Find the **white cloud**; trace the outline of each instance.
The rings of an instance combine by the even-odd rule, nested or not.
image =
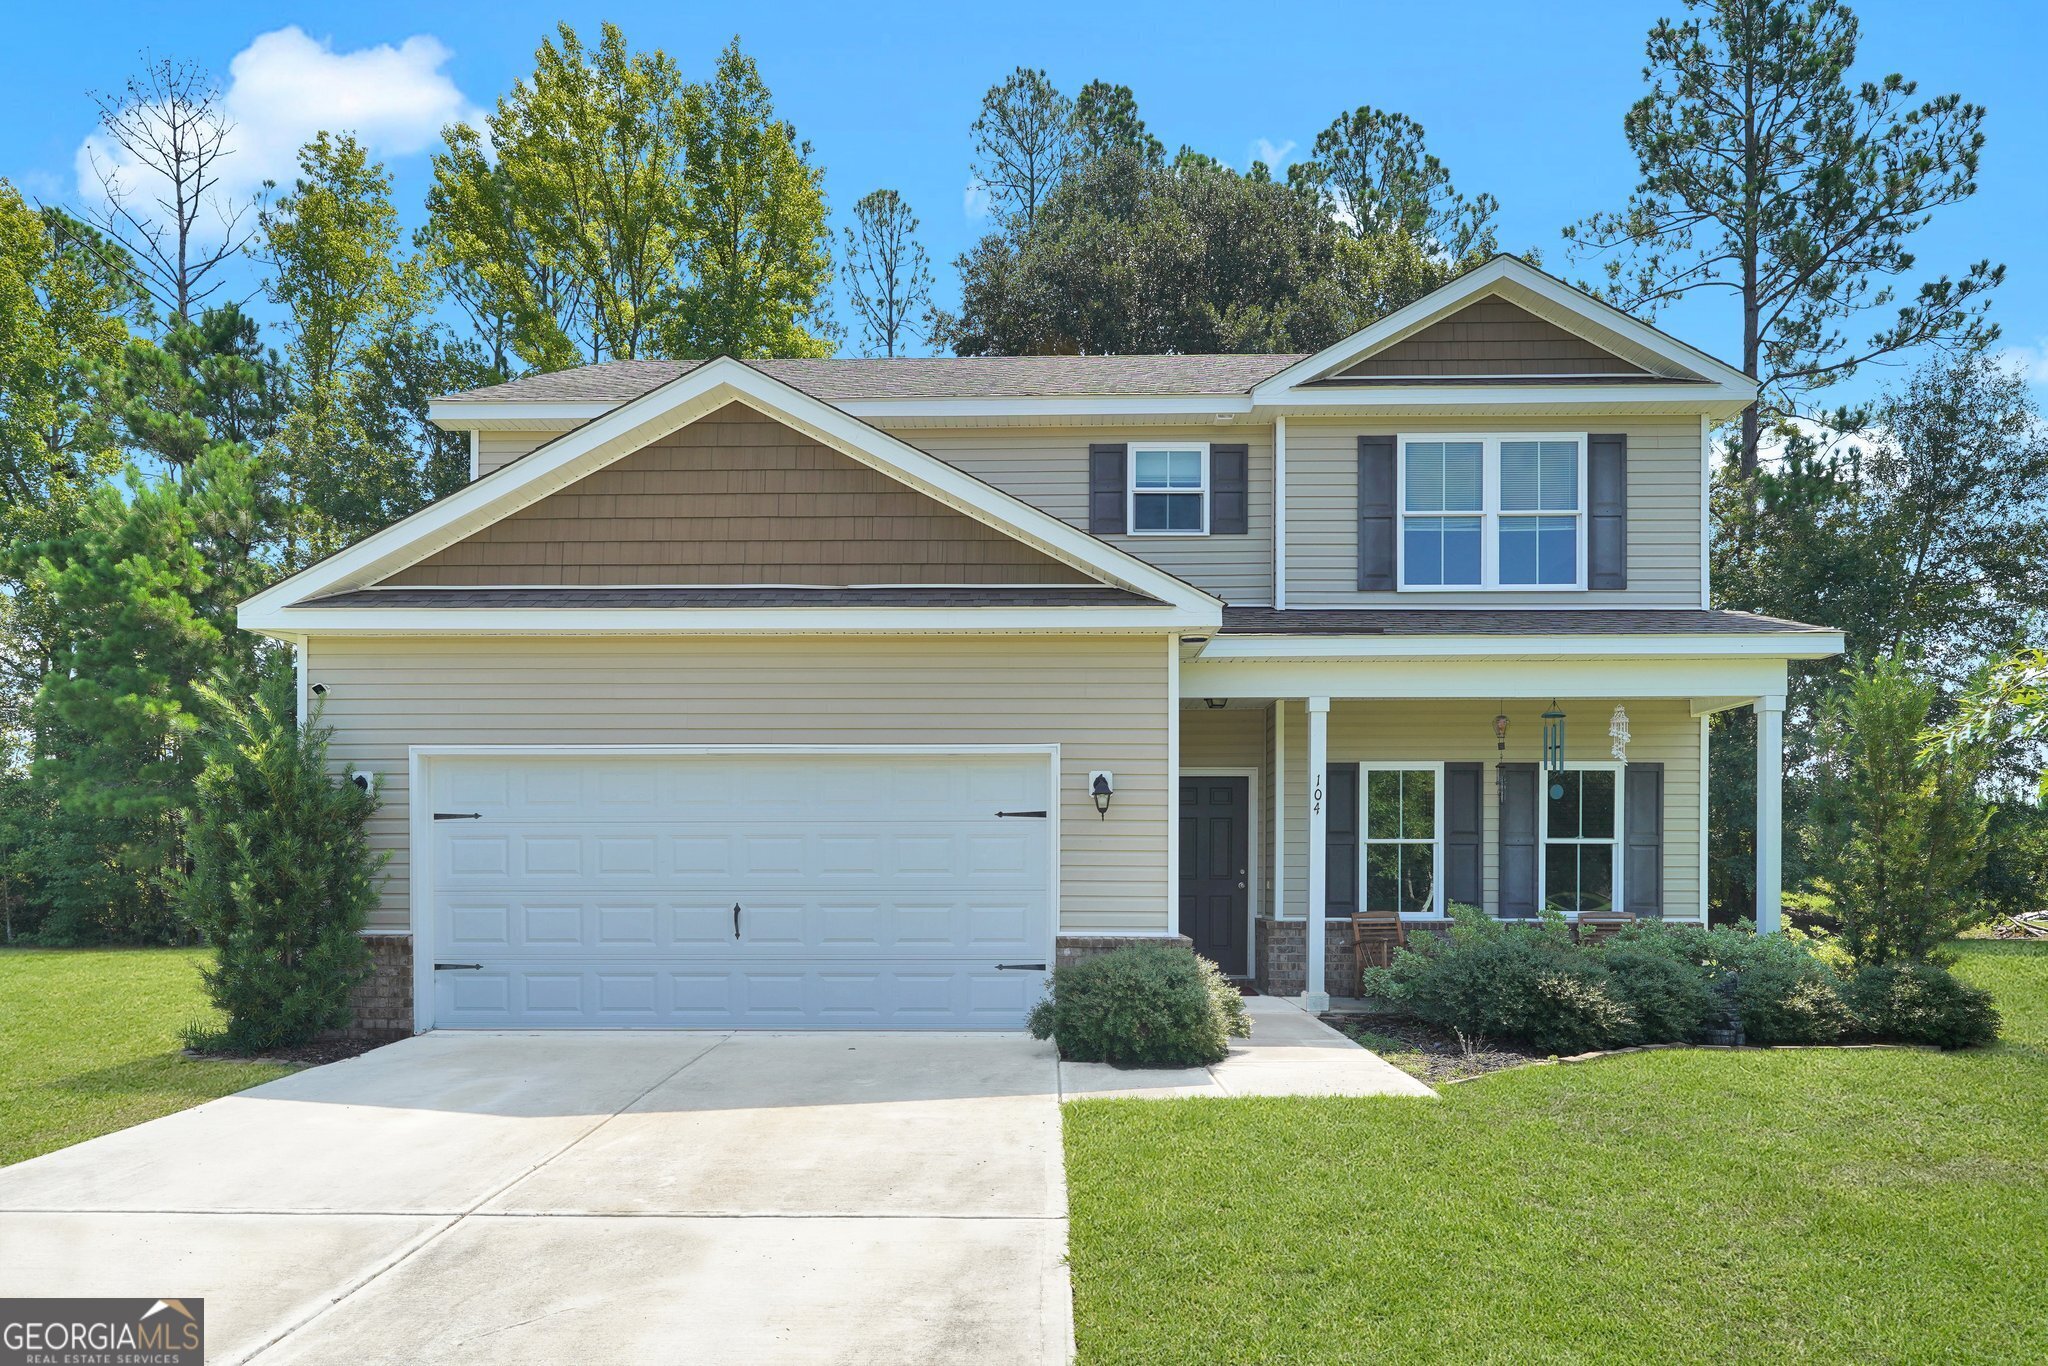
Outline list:
[[[1997,362],[2023,377],[2031,385],[2048,385],[2048,338],[2039,338],[2033,345],[2012,345],[2001,348],[1996,357]]]
[[[1265,163],[1276,176],[1290,163],[1292,153],[1298,144],[1292,139],[1277,143],[1263,137],[1253,140],[1251,146],[1251,159]]]
[[[972,222],[988,218],[993,211],[992,197],[987,187],[977,178],[971,178],[964,187],[962,203],[964,216]]]
[[[444,68],[453,53],[433,35],[416,35],[399,42],[336,52],[330,40],[314,38],[295,25],[259,35],[231,60],[221,105],[232,125],[227,154],[218,164],[220,194],[243,200],[266,178],[287,184],[296,170],[296,151],[318,131],[353,134],[376,157],[409,156],[432,147],[445,124],[481,121],[481,111],[462,94]],[[97,131],[82,142],[73,159],[79,194],[91,202],[103,198],[96,166],[113,169],[129,192],[150,199],[157,187],[145,184],[146,174],[102,133]]]

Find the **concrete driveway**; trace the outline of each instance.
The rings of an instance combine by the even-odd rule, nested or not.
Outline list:
[[[1051,1047],[1012,1035],[514,1034],[432,1033],[0,1170],[0,1284],[8,1295],[204,1296],[211,1361],[312,1362],[852,1362],[1065,1360],[1071,1344],[1056,1064]]]

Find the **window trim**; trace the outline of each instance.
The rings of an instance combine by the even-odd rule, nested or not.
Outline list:
[[[1149,537],[1207,537],[1210,533],[1212,497],[1211,447],[1208,441],[1163,441],[1128,442],[1126,456],[1126,535]],[[1199,489],[1139,489],[1137,485],[1138,456],[1142,452],[1175,452],[1191,450],[1199,452],[1201,480]],[[1138,530],[1135,501],[1141,492],[1148,495],[1199,494],[1201,501],[1201,528],[1197,531],[1163,529],[1155,530]]]
[[[1624,906],[1626,794],[1626,764],[1611,760],[1566,761],[1562,767],[1565,772],[1602,771],[1614,774],[1614,828],[1611,838],[1560,837],[1555,842],[1561,845],[1587,846],[1605,844],[1613,851],[1610,913]],[[1536,872],[1538,916],[1549,906],[1547,876],[1548,850],[1553,841],[1548,830],[1548,770],[1539,765],[1537,865]]]
[[[1423,841],[1403,839],[1372,839],[1368,834],[1368,775],[1373,772],[1431,771],[1435,776],[1432,851],[1432,901],[1430,910],[1418,913],[1400,912],[1403,921],[1415,922],[1441,920],[1448,914],[1444,888],[1445,838],[1445,761],[1359,760],[1358,765],[1358,786],[1357,897],[1360,911],[1367,911],[1367,850],[1374,844],[1415,844]]]
[[[1589,433],[1569,431],[1501,432],[1402,432],[1396,434],[1396,591],[1405,593],[1586,592],[1589,579]],[[1577,506],[1574,512],[1504,512],[1500,506],[1500,448],[1503,442],[1575,440],[1578,449]],[[1475,512],[1410,512],[1407,506],[1406,451],[1411,442],[1475,442],[1481,445],[1482,507]],[[1513,584],[1499,581],[1499,535],[1504,519],[1542,516],[1572,516],[1577,526],[1575,580],[1568,584]],[[1406,577],[1406,529],[1410,517],[1478,516],[1481,522],[1481,580],[1474,584],[1410,584]]]

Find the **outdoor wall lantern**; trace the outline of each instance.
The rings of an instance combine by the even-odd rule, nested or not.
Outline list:
[[[1543,759],[1545,771],[1554,779],[1550,786],[1551,799],[1556,800],[1563,798],[1563,784],[1557,781],[1564,771],[1564,756],[1566,736],[1566,718],[1554,698],[1549,709],[1542,714],[1543,732]]]
[[[1631,738],[1629,718],[1624,706],[1616,705],[1610,721],[1609,734],[1612,741],[1612,755],[1617,762],[1626,762],[1627,747]]]
[[[1114,792],[1113,773],[1106,771],[1093,771],[1089,776],[1089,791],[1100,818],[1106,818],[1106,813],[1110,807]]]

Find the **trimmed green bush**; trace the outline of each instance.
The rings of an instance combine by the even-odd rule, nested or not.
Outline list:
[[[1872,1036],[1891,1041],[1934,1045],[1948,1050],[1990,1045],[1997,1037],[2001,1021],[1990,994],[1958,979],[1945,969],[1930,964],[1898,964],[1863,967],[1850,979],[1842,993],[1862,1030]]]
[[[1640,1042],[1684,1042],[1697,1039],[1720,1018],[1723,1009],[1714,998],[1706,973],[1677,957],[1645,947],[1612,946],[1593,954],[1606,970],[1612,992],[1628,1007],[1635,1021],[1635,1039]]]
[[[1753,965],[1737,974],[1734,996],[1746,1042],[1753,1044],[1822,1044],[1836,1042],[1852,1030],[1855,1020],[1840,994],[1833,975],[1815,960],[1807,959],[1803,964],[1776,958],[1761,958]]]
[[[1478,1038],[1519,1043],[1548,1052],[1568,1054],[1620,1046],[1633,1040],[1637,1024],[1627,1005],[1613,992],[1606,973],[1587,956],[1545,929],[1511,926],[1442,943],[1425,941],[1419,949],[1398,953],[1393,971],[1399,998],[1422,1021]]]
[[[1230,1037],[1249,1037],[1250,1025],[1241,996],[1212,962],[1179,945],[1136,943],[1055,970],[1049,995],[1032,1010],[1028,1024],[1033,1037],[1053,1040],[1064,1059],[1149,1067],[1205,1066],[1225,1058]]]

